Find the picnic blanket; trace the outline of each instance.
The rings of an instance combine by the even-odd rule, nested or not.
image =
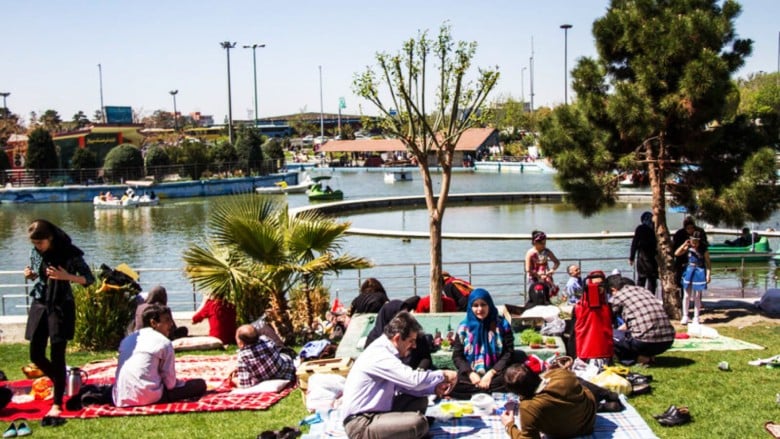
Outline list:
[[[205,356],[190,355],[176,358],[176,367],[177,377],[181,379],[202,378],[206,380],[208,392],[197,401],[183,401],[172,403],[156,404],[140,407],[121,408],[110,405],[90,405],[78,411],[64,411],[63,418],[92,418],[106,416],[148,415],[192,412],[240,410],[265,410],[290,393],[296,386],[289,386],[277,392],[266,392],[248,393],[244,391],[233,391],[226,379],[236,363],[235,355]],[[22,417],[31,420],[41,420],[51,406],[51,400],[39,401],[21,402],[24,398],[15,397],[18,402],[13,401],[0,412],[0,420],[8,422]],[[116,359],[88,363],[82,368],[90,375],[86,384],[105,385],[113,383],[117,364]],[[7,383],[17,396],[28,392],[32,384],[31,379]]]
[[[593,435],[579,436],[580,439],[651,439],[657,437],[635,409],[622,397],[626,409],[618,413],[598,413]],[[498,415],[456,417],[445,421],[437,419],[429,431],[430,436],[436,439],[469,438],[492,439],[506,439],[507,435]],[[346,438],[340,412],[336,408],[326,414],[322,414],[323,422],[312,425],[309,433],[304,435],[302,439],[327,439]],[[429,407],[429,412],[434,411],[434,407]]]
[[[759,345],[728,337],[719,334],[718,337],[712,338],[692,337],[685,339],[675,339],[673,344],[669,351],[705,351],[728,350],[745,350],[750,349],[761,350],[766,348]]]

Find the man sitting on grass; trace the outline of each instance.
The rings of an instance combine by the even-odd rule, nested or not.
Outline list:
[[[285,347],[276,344],[268,338],[260,335],[254,326],[247,324],[239,327],[236,332],[236,341],[239,348],[237,369],[231,375],[231,382],[241,388],[252,387],[264,381],[274,379],[281,379],[291,381],[295,379],[296,369],[292,357],[285,352]]]
[[[206,390],[206,382],[202,379],[193,379],[186,381],[177,380],[175,374],[175,356],[173,346],[169,337],[174,325],[170,309],[166,306],[152,303],[143,312],[143,328],[130,334],[121,341],[119,349],[119,357],[115,384],[113,388],[113,402],[118,407],[130,407],[183,400],[202,396]]]

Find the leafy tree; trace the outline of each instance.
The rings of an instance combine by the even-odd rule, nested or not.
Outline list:
[[[341,270],[371,267],[369,260],[339,253],[344,232],[349,228],[350,223],[339,223],[314,211],[290,216],[285,202],[255,194],[230,196],[218,203],[208,220],[207,244],[193,244],[184,251],[185,272],[199,290],[208,291],[211,297],[222,299],[235,304],[241,321],[248,322],[258,318],[266,309],[256,307],[260,303],[268,303],[267,316],[282,337],[288,341],[292,339],[293,325],[288,304],[289,293],[298,286],[306,291],[322,286],[323,277],[330,273],[338,274]],[[314,317],[310,312],[309,326]]]
[[[102,110],[98,109],[97,111],[96,109],[93,115],[93,121],[94,119],[96,123],[102,123],[103,121],[103,114]]]
[[[263,137],[258,130],[252,127],[247,127],[243,126],[239,128],[235,148],[238,159],[238,166],[242,168],[248,176],[255,171],[259,171],[262,165],[263,157],[262,149]]]
[[[50,109],[45,111],[40,120],[42,125],[46,129],[50,132],[56,132],[61,131],[62,125],[62,120],[58,112]]]
[[[173,113],[167,111],[161,110],[155,110],[152,115],[144,118],[142,122],[146,128],[174,128],[174,122]]]
[[[77,148],[74,153],[71,159],[71,169],[75,172],[71,172],[73,180],[79,183],[83,183],[89,179],[94,179],[97,175],[97,169],[100,166],[98,162],[97,156],[94,152],[87,148]]]
[[[739,95],[738,112],[754,119],[759,119],[762,125],[768,125],[772,127],[771,129],[778,129],[773,127],[777,125],[780,118],[780,73],[767,74],[761,73],[754,75],[750,75],[747,80],[742,80],[738,81],[739,89]]]
[[[198,180],[209,165],[209,156],[207,148],[203,142],[196,140],[184,140],[177,148],[180,152],[176,162],[177,165],[181,165],[180,174],[188,176],[193,180]]]
[[[153,175],[156,181],[161,181],[171,164],[171,160],[165,148],[155,145],[148,148],[145,155],[144,160],[147,175]]]
[[[696,0],[655,0],[635,1],[613,0],[605,15],[594,22],[593,28],[599,59],[581,58],[572,73],[577,100],[575,105],[558,107],[542,127],[541,145],[558,170],[557,180],[583,215],[588,215],[614,202],[617,188],[616,172],[637,168],[646,170],[651,185],[654,222],[661,261],[660,268],[666,311],[674,318],[679,317],[679,290],[674,281],[673,249],[666,217],[666,197],[669,192],[675,201],[708,222],[734,225],[766,219],[777,204],[773,153],[766,147],[777,135],[751,123],[749,118],[729,112],[736,89],[729,77],[740,68],[751,51],[752,41],[735,38],[734,21],[742,9],[736,1]]]
[[[139,179],[143,177],[144,160],[141,152],[135,145],[129,144],[121,144],[111,149],[105,158],[103,168],[107,177],[113,181]]]
[[[76,114],[73,115],[73,119],[72,120],[76,128],[82,128],[90,124],[90,122],[86,115],[85,115],[83,111],[79,110]]]
[[[265,174],[278,171],[284,163],[285,159],[284,151],[281,140],[276,138],[270,138],[263,144],[262,149],[263,157],[265,158],[264,163],[268,166],[264,166],[263,174]]]
[[[49,132],[43,128],[37,128],[28,135],[28,144],[25,165],[27,169],[34,171],[36,184],[43,184],[49,179],[50,170],[55,169],[59,167],[59,161],[56,147]]]
[[[19,116],[9,111],[7,117],[0,118],[0,145],[5,145],[8,140],[12,134],[17,134],[24,133],[25,131],[24,127],[21,125]]]
[[[214,146],[209,149],[209,162],[211,163],[212,169],[218,172],[225,172],[231,169],[236,163],[239,160],[234,147],[227,141],[223,141]]]
[[[290,126],[297,135],[302,136],[306,135],[311,134],[319,133],[319,126],[313,123],[311,120],[305,119],[306,108],[305,107],[301,109],[299,114],[294,116],[290,118],[289,123]]]
[[[499,108],[495,110],[496,116],[496,126],[499,131],[507,134],[506,141],[516,141],[521,139],[523,132],[529,130],[531,125],[530,114],[525,111],[524,104],[509,97]]]
[[[450,187],[454,149],[463,132],[476,124],[486,98],[498,80],[498,71],[489,69],[479,71],[475,84],[465,80],[477,47],[475,42],[453,42],[450,26],[444,23],[436,40],[429,39],[426,32],[420,33],[417,39],[408,39],[400,53],[393,55],[382,53],[375,55],[379,65],[379,74],[369,68],[357,77],[354,84],[355,92],[375,105],[384,117],[383,124],[386,131],[403,142],[409,152],[416,158],[423,180],[424,193],[428,212],[431,250],[430,257],[430,290],[432,311],[441,312],[442,225]],[[433,86],[436,97],[434,104],[429,106],[427,85],[429,62],[435,62],[439,69],[430,76],[437,79]],[[434,191],[430,167],[441,166],[442,176],[438,198]],[[380,88],[387,85],[387,93],[380,98]],[[382,99],[389,94],[388,104]]]

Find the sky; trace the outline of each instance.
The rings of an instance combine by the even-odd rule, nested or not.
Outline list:
[[[105,106],[130,106],[143,117],[157,110],[173,111],[172,90],[177,90],[176,109],[181,113],[201,112],[221,123],[228,113],[227,52],[219,43],[226,41],[238,43],[230,52],[233,119],[254,118],[253,52],[242,45],[266,44],[255,50],[259,117],[294,114],[302,111],[336,113],[341,96],[347,105],[342,114],[378,114],[373,105],[353,94],[354,76],[375,65],[376,52],[397,53],[404,42],[425,30],[434,38],[443,22],[451,24],[453,39],[478,43],[474,67],[498,67],[501,77],[489,100],[530,98],[530,56],[534,56],[534,107],[563,104],[565,87],[565,58],[569,71],[582,56],[596,56],[591,30],[593,21],[605,14],[609,0],[489,0],[485,1],[441,0],[337,0],[329,2],[310,0],[234,0],[230,1],[118,0],[24,1],[2,0],[2,31],[4,38],[0,66],[0,92],[9,92],[7,108],[27,121],[31,111],[56,110],[65,121],[81,109],[90,119],[100,107],[101,78]],[[742,0],[743,12],[736,22],[738,37],[754,40],[753,53],[737,76],[743,77],[760,71],[773,72],[778,68],[780,0]],[[565,36],[561,24],[572,24]]]

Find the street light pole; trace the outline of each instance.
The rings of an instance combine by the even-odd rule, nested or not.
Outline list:
[[[177,113],[176,100],[176,96],[178,92],[178,90],[173,90],[169,92],[172,95],[173,99],[173,106],[174,110],[173,114],[174,118],[174,131],[178,131],[177,120]]]
[[[8,117],[8,113],[6,100],[8,96],[10,96],[11,92],[0,92],[0,96],[4,97],[3,98],[3,111],[4,109],[3,115],[4,120]]]
[[[257,127],[258,125],[259,114],[258,111],[258,102],[257,79],[256,56],[256,48],[264,48],[266,44],[253,44],[251,45],[244,45],[243,48],[252,48],[253,62],[254,84],[254,110],[255,117],[254,126]]]
[[[234,135],[232,113],[232,105],[231,86],[230,63],[230,49],[235,48],[236,44],[235,42],[224,41],[220,43],[221,47],[226,50],[227,56],[227,68],[228,90],[228,125],[229,141],[232,145],[234,142]]]
[[[524,73],[526,69],[527,71],[527,67],[522,67],[521,72],[521,103],[524,111],[525,104],[524,106],[524,103],[525,99],[524,92]]]
[[[564,24],[559,27],[564,30],[565,38],[564,63],[564,88],[565,104],[568,105],[568,75],[567,62],[568,58],[567,54],[567,50],[568,30],[573,27],[571,24]]]
[[[102,70],[102,66],[99,62],[98,66],[99,72],[100,99],[100,103],[101,107],[100,109],[103,123],[105,124],[106,123],[106,119],[104,103],[103,98],[103,91]]]
[[[320,64],[319,69],[319,74],[320,96],[320,105],[321,109],[320,114],[320,144],[324,143],[323,142],[324,136],[324,124],[323,107],[323,103],[322,80],[322,67]]]

